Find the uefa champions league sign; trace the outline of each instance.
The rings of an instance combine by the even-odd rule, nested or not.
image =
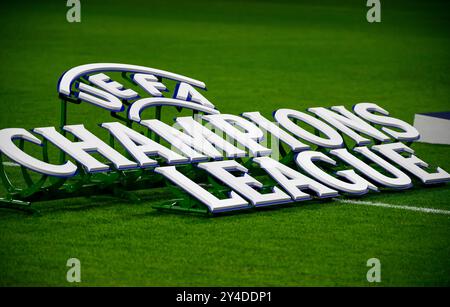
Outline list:
[[[205,96],[206,85],[200,81],[174,73],[136,65],[99,63],[78,66],[63,73],[58,84],[58,91],[61,102],[61,121],[59,126],[38,127],[29,131],[23,128],[8,128],[0,130],[0,176],[9,194],[0,201],[3,207],[26,209],[36,201],[104,193],[134,201],[139,201],[133,190],[168,186],[175,196],[157,208],[161,209],[213,213],[282,204],[320,198],[357,195],[386,190],[410,189],[414,184],[435,184],[450,181],[450,175],[442,168],[430,169],[427,163],[415,156],[409,144],[419,138],[419,132],[408,123],[390,116],[387,110],[376,104],[364,102],[356,104],[351,111],[340,105],[329,108],[313,107],[305,111],[281,108],[273,111],[273,119],[265,117],[257,111],[246,112],[240,115],[221,113]],[[77,104],[91,104],[93,113],[98,106],[111,114],[112,120],[100,124],[110,141],[106,142],[89,130],[82,123],[68,124],[69,107],[76,111]],[[4,164],[5,158],[20,166],[25,186],[16,184]],[[162,112],[170,109],[185,113],[170,123],[162,121]],[[41,158],[31,154],[29,150],[40,147],[42,152]],[[59,151],[58,159],[50,159],[49,150]],[[32,176],[32,172],[41,174],[39,180]],[[93,153],[101,154],[102,158],[93,157]]]

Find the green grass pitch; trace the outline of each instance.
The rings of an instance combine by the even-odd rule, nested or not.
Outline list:
[[[204,81],[208,87],[207,97],[224,113],[237,114],[247,111],[258,111],[269,117],[273,110],[284,107],[302,111],[309,107],[343,105],[349,108],[358,102],[369,101],[384,107],[394,116],[412,123],[414,113],[449,111],[450,85],[450,26],[448,1],[382,1],[382,22],[374,25],[367,22],[365,1],[90,1],[82,1],[82,22],[67,23],[65,1],[43,1],[2,3],[0,11],[0,128],[58,126],[59,112],[56,84],[60,75],[69,68],[86,63],[113,62],[142,65],[178,73]],[[161,213],[151,207],[168,199],[164,188],[147,191],[146,201],[140,204],[131,204],[119,199],[103,196],[38,203],[43,216],[30,216],[8,210],[0,210],[0,285],[44,285],[73,286],[66,281],[66,259],[73,257],[80,258],[82,285],[209,286],[314,286],[345,285],[368,286],[366,260],[373,257],[379,258],[382,265],[382,286],[450,285],[450,216],[332,202],[303,202],[281,208],[260,210],[215,218]],[[401,192],[370,193],[361,200],[399,205],[450,210],[448,184],[434,187],[419,187]],[[449,146],[416,143],[412,146],[418,156],[431,164],[450,171]],[[80,106],[70,119],[70,123],[85,123],[88,128],[110,118],[94,107]]]

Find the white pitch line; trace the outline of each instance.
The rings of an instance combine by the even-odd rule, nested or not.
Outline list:
[[[5,166],[16,167],[20,167],[20,165],[16,163],[12,162],[3,162],[4,167]]]
[[[401,205],[395,205],[383,203],[376,202],[362,201],[343,199],[341,199],[333,198],[334,201],[351,204],[362,205],[381,207],[387,208],[400,209],[408,210],[412,211],[428,213],[450,215],[450,211],[448,210],[430,208],[422,207],[407,206]]]

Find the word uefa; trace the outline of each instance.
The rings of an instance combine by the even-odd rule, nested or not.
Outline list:
[[[364,102],[356,104],[351,111],[342,106],[308,108],[309,113],[283,108],[273,111],[274,121],[257,112],[247,112],[237,115],[221,113],[201,92],[207,88],[203,82],[174,73],[142,66],[107,63],[80,65],[65,72],[59,80],[58,91],[62,102],[61,125],[35,128],[30,131],[22,128],[9,128],[0,130],[0,153],[21,166],[23,170],[40,173],[43,177],[42,181],[31,183],[25,191],[13,188],[3,166],[0,173],[13,201],[22,201],[33,195],[48,195],[54,193],[71,195],[72,191],[97,185],[99,189],[109,185],[125,190],[143,182],[146,189],[166,184],[172,186],[180,197],[170,201],[164,208],[171,209],[192,210],[196,209],[214,213],[309,200],[313,198],[329,198],[341,195],[360,195],[385,189],[407,189],[413,186],[412,175],[425,185],[450,181],[450,175],[441,168],[430,170],[427,163],[415,156],[408,143],[419,139],[419,132],[408,123],[390,116],[387,110],[373,103]],[[100,127],[109,135],[110,143],[106,142],[80,124],[67,124],[67,103],[92,105],[109,111],[115,121],[101,123]],[[191,116],[179,116],[174,119],[175,125],[169,125],[161,120],[162,107],[192,112]],[[24,143],[44,146],[44,158],[40,159],[26,152]],[[59,163],[52,163],[46,153],[50,145],[61,151]],[[155,109],[154,118],[149,118],[146,109]],[[100,154],[105,161],[92,156],[94,152]],[[43,183],[49,177],[54,178],[48,186]],[[175,84],[173,91],[169,91],[169,83]],[[110,177],[95,177],[100,172]],[[121,74],[115,80],[112,74]]]

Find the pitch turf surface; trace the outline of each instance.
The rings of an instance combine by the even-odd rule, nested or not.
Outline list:
[[[61,73],[71,67],[91,62],[113,62],[135,64],[168,70],[204,81],[209,90],[206,96],[224,113],[239,114],[245,111],[259,111],[268,117],[274,109],[285,107],[302,111],[309,107],[341,105],[348,107],[362,101],[374,102],[386,108],[392,115],[412,123],[414,113],[449,111],[450,57],[448,4],[443,1],[382,1],[382,23],[367,24],[365,1],[299,3],[283,1],[175,1],[154,3],[142,1],[82,1],[82,23],[70,24],[65,20],[66,9],[64,1],[24,3],[17,1],[13,4],[3,4],[0,13],[0,127],[29,127],[58,126],[59,108],[55,87]],[[118,199],[102,196],[38,203],[42,216],[28,216],[17,212],[4,210],[0,212],[0,285],[73,285],[66,282],[66,260],[72,256],[81,259],[83,285],[209,286],[368,285],[366,260],[373,257],[379,258],[382,265],[382,286],[399,285],[433,285],[448,286],[450,282],[450,221],[447,215],[329,202],[306,202],[271,210],[261,210],[215,218],[161,213],[151,207],[168,199],[167,189],[156,189],[149,193],[142,204],[131,204]],[[448,184],[430,188],[420,186],[408,191],[366,195],[362,200],[408,206],[450,209]],[[431,164],[450,171],[449,146],[414,144],[417,155]],[[109,117],[94,107],[81,107],[70,119],[70,123],[86,123],[89,128]]]

